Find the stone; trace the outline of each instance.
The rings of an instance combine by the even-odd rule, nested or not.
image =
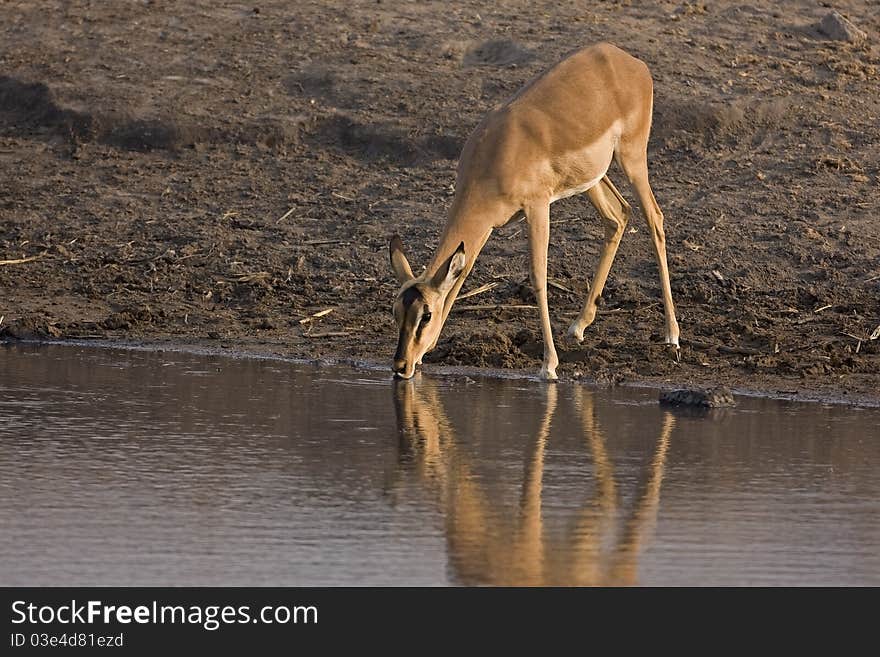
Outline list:
[[[735,406],[734,396],[728,388],[723,386],[707,389],[694,388],[665,391],[661,392],[659,399],[661,405],[694,407],[699,408],[714,408]]]
[[[867,34],[856,26],[850,21],[836,11],[832,11],[823,18],[819,26],[819,31],[831,39],[839,41],[855,42],[859,42],[867,38]]]

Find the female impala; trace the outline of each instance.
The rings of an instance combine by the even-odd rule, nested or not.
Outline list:
[[[605,223],[605,240],[594,277],[581,312],[569,328],[569,335],[582,342],[584,329],[594,321],[599,298],[629,217],[630,207],[606,175],[613,157],[623,169],[637,194],[651,231],[660,276],[665,314],[666,342],[678,349],[679,329],[675,316],[666,257],[663,216],[648,182],[647,147],[652,117],[653,83],[646,65],[613,45],[599,44],[574,53],[527,85],[505,104],[489,113],[466,141],[458,166],[455,197],[436,253],[423,274],[415,278],[397,236],[390,243],[391,266],[402,285],[393,306],[400,333],[392,370],[401,378],[410,378],[426,352],[433,348],[459,291],[492,230],[523,214],[529,227],[531,277],[536,293],[544,341],[543,378],[556,379],[557,356],[549,316],[546,281],[550,203],[585,191]]]

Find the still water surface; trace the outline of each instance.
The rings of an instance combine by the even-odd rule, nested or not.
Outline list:
[[[668,412],[656,404],[657,391],[625,388],[598,392],[580,385],[422,376],[411,382],[392,382],[385,373],[193,354],[58,346],[0,346],[0,585],[435,585],[456,584],[751,585],[880,584],[880,410],[742,398],[737,408],[700,417]]]

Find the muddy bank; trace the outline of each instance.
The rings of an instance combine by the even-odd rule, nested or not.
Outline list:
[[[763,377],[760,387],[745,379],[729,388],[717,384],[718,379],[711,377],[690,377],[686,388],[674,377],[655,377],[612,380],[575,370],[570,376],[560,377],[559,385],[583,385],[601,390],[616,387],[640,388],[653,390],[662,406],[666,403],[664,397],[684,396],[692,401],[677,404],[679,413],[699,415],[712,406],[736,405],[738,399],[746,397],[864,407],[880,407],[880,398],[874,390],[858,392],[832,385],[793,386],[790,379]],[[185,341],[178,339],[150,339],[133,341],[117,339],[12,339],[0,339],[0,346],[62,346],[95,349],[97,354],[109,350],[186,354],[209,357],[218,356],[240,360],[270,360],[297,366],[306,365],[318,368],[349,368],[354,372],[382,372],[390,382],[393,376],[387,359],[380,361],[348,356],[309,357],[286,349],[283,344],[270,342],[229,342],[221,340]],[[536,368],[511,368],[435,363],[417,370],[416,377],[425,376],[433,380],[464,381],[467,386],[482,380],[514,380],[531,381],[540,385],[553,385],[543,381]],[[727,396],[725,404],[692,403],[702,395],[719,389]]]
[[[484,113],[574,47],[601,40],[616,42],[648,62],[655,79],[655,123],[649,155],[653,188],[665,213],[672,284],[682,330],[682,363],[673,361],[663,346],[659,286],[646,226],[637,215],[629,226],[604,293],[600,315],[579,346],[566,345],[561,336],[582,302],[603,237],[599,220],[585,199],[572,198],[553,204],[549,299],[562,362],[560,376],[601,382],[718,383],[758,390],[880,397],[880,339],[870,339],[880,323],[880,101],[877,95],[880,19],[858,2],[834,4],[869,37],[859,42],[834,41],[818,28],[829,9],[805,2],[761,3],[603,3],[587,8],[554,3],[458,4],[262,2],[257,6],[202,2],[146,2],[124,7],[83,2],[5,3],[0,47],[0,260],[25,261],[0,266],[0,333],[4,339],[28,338],[168,341],[301,357],[384,361],[396,341],[389,308],[396,286],[387,266],[387,237],[400,232],[414,264],[427,261],[443,223],[460,146]],[[540,365],[540,332],[527,277],[527,246],[520,223],[495,232],[464,289],[497,282],[493,288],[458,305],[426,367],[462,365],[532,371]],[[618,171],[610,174],[630,201],[635,200]]]

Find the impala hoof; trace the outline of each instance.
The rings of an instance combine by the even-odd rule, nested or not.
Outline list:
[[[670,353],[676,362],[679,363],[681,362],[681,350],[678,344],[667,343],[667,348],[669,349]]]
[[[569,328],[567,332],[567,337],[573,341],[579,344],[583,342],[584,336],[584,328],[579,326],[577,323],[573,323]]]
[[[546,365],[542,367],[540,375],[541,375],[541,378],[547,381],[555,381],[559,379],[556,373],[556,368],[554,367],[551,368]]]

